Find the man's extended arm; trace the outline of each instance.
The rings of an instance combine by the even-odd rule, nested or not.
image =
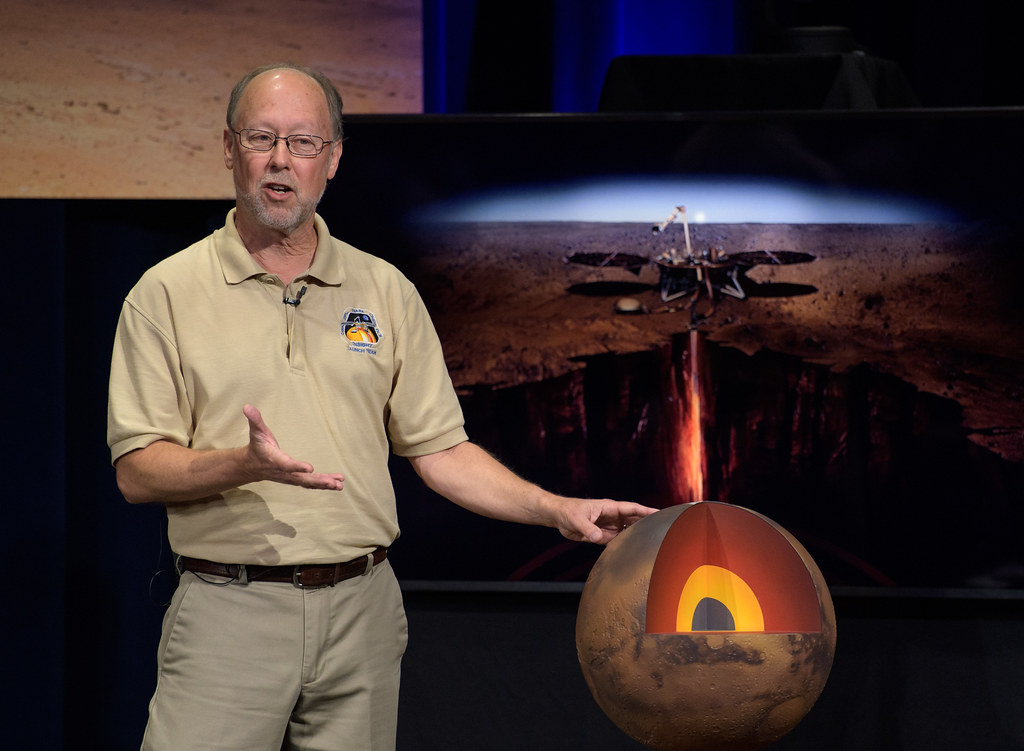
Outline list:
[[[316,489],[342,490],[344,477],[340,474],[315,472],[310,464],[293,459],[283,452],[256,408],[246,404],[242,411],[249,423],[250,440],[248,445],[235,448],[201,451],[184,447],[167,441],[159,441],[121,456],[116,463],[117,483],[123,495],[131,503],[161,502],[169,503],[201,500],[250,482],[267,480]]]
[[[567,539],[604,544],[616,536],[622,529],[656,510],[639,504],[602,499],[582,499],[557,496],[519,477],[481,448],[470,442],[463,442],[450,449],[409,459],[417,473],[431,489],[468,510],[491,518],[557,528]]]

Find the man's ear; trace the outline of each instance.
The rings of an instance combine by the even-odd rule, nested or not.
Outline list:
[[[227,127],[225,127],[223,135],[224,155],[224,161],[226,168],[230,170],[233,169],[233,150],[235,134]]]
[[[330,162],[328,174],[328,180],[333,179],[338,169],[339,163],[342,153],[342,145],[339,141],[339,143],[331,145]]]

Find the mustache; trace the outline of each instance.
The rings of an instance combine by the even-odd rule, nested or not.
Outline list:
[[[261,189],[271,185],[283,186],[295,192],[296,187],[291,180],[281,178],[273,176],[268,176],[261,179],[259,185]]]

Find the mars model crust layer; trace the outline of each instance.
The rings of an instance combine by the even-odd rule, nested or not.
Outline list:
[[[763,748],[782,737],[801,721],[823,691],[832,665],[836,641],[835,613],[825,581],[810,555],[787,531],[760,514],[738,506],[707,502],[674,506],[654,514],[620,534],[601,555],[585,586],[579,609],[576,634],[577,651],[586,682],[601,709],[622,731],[655,751],[744,751]]]

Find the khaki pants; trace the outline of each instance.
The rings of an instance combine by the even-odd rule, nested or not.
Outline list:
[[[158,656],[159,676],[142,747],[143,751],[281,751],[391,751],[395,748],[400,662],[407,643],[407,626],[400,590],[387,560],[368,573],[321,589],[299,589],[290,584],[262,582],[240,584],[185,572],[166,614]]]

